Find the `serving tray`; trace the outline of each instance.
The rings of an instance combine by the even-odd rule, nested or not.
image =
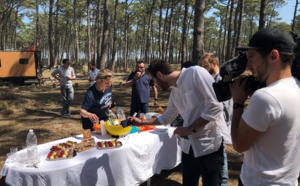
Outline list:
[[[47,156],[46,160],[49,161],[53,161],[62,160],[71,159],[77,156],[77,152],[72,148],[71,149],[56,151],[50,151]]]
[[[122,146],[122,142],[117,140],[111,140],[107,141],[100,141],[96,143],[96,146],[98,150],[108,149],[119,148]]]

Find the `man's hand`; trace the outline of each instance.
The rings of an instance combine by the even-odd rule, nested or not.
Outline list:
[[[244,104],[248,97],[249,93],[249,92],[246,91],[246,88],[245,88],[248,81],[248,77],[244,77],[239,79],[238,79],[233,82],[230,86],[231,94],[232,94],[232,98],[234,103]]]
[[[136,117],[128,116],[128,119],[131,121],[132,125],[137,126],[142,126],[143,124],[142,125],[142,120]]]
[[[179,126],[181,127],[177,127],[174,131],[174,135],[177,135],[181,137],[188,136],[194,133],[187,127]]]
[[[134,79],[135,77],[135,80],[139,78],[140,77],[142,73],[138,71],[135,75]]]
[[[97,115],[93,113],[90,113],[89,112],[88,117],[92,123],[96,123],[98,120],[98,116]]]
[[[154,100],[154,105],[155,109],[157,107],[159,107],[158,101],[156,100]]]

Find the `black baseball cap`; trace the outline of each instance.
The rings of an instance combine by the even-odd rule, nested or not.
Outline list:
[[[280,52],[288,52],[293,53],[296,46],[296,44],[291,34],[281,28],[276,27],[272,27],[270,28],[265,28],[258,31],[252,36],[249,42],[248,46],[246,46],[236,47],[236,50],[260,49],[270,50],[275,49],[276,49]]]

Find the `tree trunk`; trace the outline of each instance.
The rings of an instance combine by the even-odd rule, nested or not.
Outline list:
[[[239,17],[238,26],[238,30],[237,37],[236,46],[240,46],[241,44],[241,35],[243,31],[242,23],[243,21],[244,5],[244,0],[239,0]]]
[[[228,28],[227,41],[226,53],[225,58],[226,62],[229,58],[230,60],[230,53],[231,45],[231,41],[232,25],[232,17],[234,6],[234,0],[230,0],[231,4],[230,2],[230,7],[229,22]]]
[[[299,0],[296,0],[296,2],[294,12],[292,24],[292,31],[295,31],[295,27],[296,15],[298,8]]]
[[[169,61],[171,63],[173,61],[172,56],[173,56],[171,50],[172,40],[173,42],[172,37],[173,21],[173,17],[174,7],[176,3],[173,1],[171,4],[171,10],[169,20],[169,27],[168,34],[167,45],[166,50],[168,54],[166,57],[166,61]]]
[[[224,28],[223,43],[221,49],[222,49],[221,56],[223,60],[221,61],[226,60],[225,53],[226,37],[227,30],[227,26],[228,14],[230,3],[232,1],[228,0],[228,4],[227,4],[225,17],[224,22]]]
[[[202,54],[203,56],[204,50],[204,40],[203,42],[204,35],[203,30],[204,32],[204,14],[205,4],[205,0],[196,0],[195,2],[195,6],[194,25],[194,35],[193,48],[192,61],[198,64],[199,64]]]
[[[101,20],[101,0],[98,0],[97,5],[97,11],[96,24],[97,34],[96,32],[97,36],[97,61],[96,59],[97,63],[97,68],[101,69],[100,65],[101,57],[100,59],[101,55],[101,22],[100,24]]]
[[[160,9],[159,22],[159,31],[158,35],[159,49],[159,58],[162,59],[163,57],[163,52],[162,41],[163,43],[162,38],[162,30],[161,32],[162,24],[162,16],[164,9],[163,11],[164,5],[164,1],[161,1]]]
[[[239,12],[240,5],[239,7],[239,2],[237,5],[237,8],[235,8],[234,16],[233,27],[233,34],[232,43],[230,51],[230,58],[233,58],[235,54],[235,47],[237,47],[236,45],[238,30],[238,22],[239,18],[238,18],[240,10]]]
[[[149,19],[147,33],[146,47],[145,54],[145,62],[147,63],[151,62],[149,60],[149,52],[151,48],[151,34],[152,26],[153,12],[156,1],[157,0],[153,0],[152,3],[151,8],[149,12]]]
[[[88,62],[90,62],[92,58],[91,42],[91,34],[90,19],[90,15],[91,17],[90,12],[91,12],[90,9],[90,0],[87,0],[87,34],[88,44],[87,42],[88,48]]]
[[[124,66],[126,71],[128,67],[127,57],[128,59],[128,34],[129,22],[129,18],[128,11],[129,13],[128,6],[128,0],[126,0],[125,3],[126,8],[125,11],[126,11],[125,16],[125,24],[126,24],[124,32],[124,41],[125,39],[124,43],[125,41],[124,46]]]
[[[40,30],[39,15],[39,0],[36,0],[35,3],[35,7],[36,15],[35,20],[36,18],[36,32],[35,45],[36,47],[40,47],[41,36],[40,33],[41,35]]]
[[[104,8],[103,27],[102,44],[101,57],[100,64],[100,68],[103,69],[105,68],[105,64],[107,56],[108,46],[108,36],[109,32],[108,17],[109,0],[105,0],[104,3]]]
[[[48,57],[49,63],[49,67],[50,69],[54,67],[54,50],[52,38],[53,29],[52,26],[53,10],[54,0],[50,0],[49,7],[49,14],[48,31],[48,35],[49,51],[49,59]]]
[[[60,43],[59,38],[58,34],[59,36],[58,23],[58,17],[60,9],[59,4],[59,0],[57,0],[56,3],[55,19],[54,24],[55,24],[54,33],[54,46],[55,44],[54,51],[54,64],[57,64],[57,60],[59,53]]]
[[[73,14],[74,14],[73,21],[75,22],[73,22],[75,37],[75,62],[76,64],[80,64],[80,54],[79,39],[79,34],[77,22],[77,17],[76,13],[77,7],[77,0],[74,0],[73,5],[74,5],[74,9]]]
[[[260,14],[259,23],[259,29],[261,29],[265,27],[266,17],[266,11],[268,0],[261,0]]]
[[[114,19],[113,34],[112,49],[112,60],[111,62],[112,66],[112,70],[115,71],[115,63],[116,51],[117,35],[117,22],[118,24],[117,19],[118,11],[117,13],[118,7],[118,0],[115,1],[114,15]]]
[[[182,36],[181,53],[181,64],[185,62],[186,60],[186,53],[187,37],[187,20],[189,4],[189,0],[185,0],[184,16],[182,26]]]

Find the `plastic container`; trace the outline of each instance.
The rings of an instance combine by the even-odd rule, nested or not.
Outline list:
[[[30,129],[28,134],[27,135],[26,141],[27,151],[27,159],[28,157],[27,164],[30,166],[32,166],[38,163],[39,163],[39,158],[37,142],[37,137],[35,133],[34,133],[32,129]]]
[[[119,106],[117,110],[117,116],[119,120],[120,118],[120,121],[127,119],[126,118],[124,110]]]
[[[108,117],[111,119],[117,119],[117,117],[115,113],[111,110],[108,110]]]
[[[118,118],[117,117],[116,115],[113,111],[109,109],[107,114],[108,116],[108,120],[110,125],[115,125],[113,121]]]
[[[108,135],[107,134],[107,131],[105,125],[104,124],[104,120],[100,120],[101,131],[101,135],[104,136]]]

